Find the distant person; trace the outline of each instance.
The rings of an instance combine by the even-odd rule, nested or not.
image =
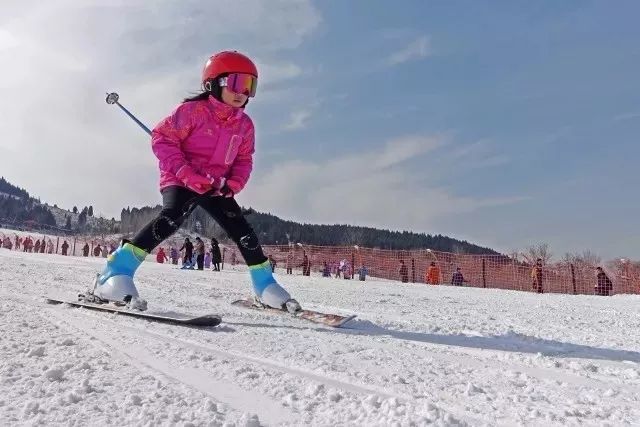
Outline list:
[[[100,244],[97,244],[93,251],[93,256],[96,257],[100,257],[102,253],[102,248]]]
[[[425,276],[425,282],[428,284],[435,285],[439,285],[440,281],[440,270],[438,266],[437,266],[435,262],[431,262],[430,265],[427,270]]]
[[[329,278],[331,277],[331,269],[329,265],[326,261],[323,261],[323,264],[322,277]]]
[[[219,242],[214,238],[212,238],[211,241],[211,261],[213,266],[213,270],[216,271],[220,271],[220,263],[222,262],[222,258],[221,251],[219,246]]]
[[[204,264],[205,247],[204,242],[199,238],[201,237],[196,237],[195,251],[197,268],[199,270],[203,270]]]
[[[62,252],[61,252],[63,256],[67,256],[68,252],[69,245],[65,239],[61,247]]]
[[[9,250],[12,248],[12,244],[10,238],[6,236],[5,236],[3,240],[2,241],[2,247]]]
[[[31,245],[32,241],[30,237],[29,236],[25,238],[23,242],[23,252],[31,252]]]
[[[455,272],[453,274],[451,280],[451,284],[454,286],[463,286],[464,280],[465,282],[464,277],[462,273],[461,272],[461,268],[457,267]]]
[[[163,264],[166,261],[168,261],[168,258],[165,253],[164,248],[161,247],[158,251],[156,255],[156,259],[157,263]]]
[[[285,267],[286,267],[286,274],[292,274],[292,269],[294,260],[293,259],[293,252],[289,251],[287,255]]]
[[[365,281],[368,273],[368,269],[363,265],[358,269],[358,274],[360,282],[361,281]]]
[[[596,295],[603,296],[610,296],[612,292],[613,288],[613,284],[601,266],[596,268],[597,276],[597,283],[594,290]]]
[[[40,253],[45,253],[46,245],[44,237],[41,242],[40,251]]]
[[[349,262],[348,261],[343,265],[342,269],[343,279],[348,280],[350,280],[352,277],[352,268]]]
[[[54,250],[54,246],[52,241],[53,240],[49,239],[47,245],[47,252],[48,254],[52,254]]]
[[[335,278],[340,278],[342,273],[343,273],[343,270],[346,263],[346,259],[345,261],[344,259],[340,261],[336,270]]]
[[[303,276],[310,276],[311,268],[311,262],[308,257],[306,253],[303,256],[303,262],[302,266],[303,270]]]
[[[41,244],[39,239],[37,240],[36,241],[36,242],[34,246],[34,251],[35,253],[39,253],[40,251],[40,244]]]
[[[182,246],[179,250],[180,252],[184,251],[183,258],[183,267],[185,263],[191,264],[190,263],[190,261],[193,255],[193,243],[188,239],[190,238],[186,237],[184,243]]]
[[[89,256],[90,248],[88,244],[89,243],[85,243],[85,244],[82,249],[82,252],[84,257],[88,257]]]
[[[408,283],[408,269],[406,265],[403,260],[400,260],[400,265],[399,272],[400,278],[403,283]]]
[[[268,256],[268,260],[271,266],[272,272],[273,274],[275,271],[275,270],[277,263],[276,261],[271,254],[269,255]]]
[[[532,285],[532,291],[539,293],[543,293],[543,267],[542,258],[537,258],[536,262],[531,271]]]
[[[170,249],[170,255],[171,261],[173,265],[177,265],[178,263],[179,256],[178,251],[175,247],[172,246]]]

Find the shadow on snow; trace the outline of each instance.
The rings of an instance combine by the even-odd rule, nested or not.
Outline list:
[[[470,348],[524,353],[541,354],[545,356],[556,357],[593,359],[617,361],[629,361],[640,363],[640,352],[602,348],[595,347],[539,338],[516,333],[508,333],[503,335],[485,336],[472,336],[459,334],[451,335],[445,335],[419,332],[401,331],[385,328],[364,320],[355,320],[348,323],[347,328],[337,329],[337,332],[350,334],[380,336],[385,336],[410,341]]]

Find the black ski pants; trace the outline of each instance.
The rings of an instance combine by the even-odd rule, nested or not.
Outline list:
[[[178,230],[180,226],[197,206],[201,207],[214,218],[227,234],[237,245],[247,264],[251,266],[265,262],[267,258],[264,254],[257,237],[252,228],[245,218],[240,207],[234,198],[230,198],[219,196],[202,196],[186,188],[178,186],[170,186],[162,190],[163,207],[158,216],[141,229],[131,241],[133,245],[150,252]]]

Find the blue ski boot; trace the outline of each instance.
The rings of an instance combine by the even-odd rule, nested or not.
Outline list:
[[[255,294],[259,302],[270,307],[284,310],[291,313],[295,313],[301,310],[300,304],[294,299],[290,295],[285,289],[278,284],[273,276],[270,262],[268,260],[263,263],[257,265],[249,266],[250,273]]]
[[[133,281],[133,277],[136,270],[144,260],[147,254],[144,250],[137,247],[130,243],[123,242],[117,250],[108,257],[106,266],[102,274],[98,274],[96,278],[92,294],[99,300],[126,303],[132,308],[140,310],[146,310],[147,306],[146,301],[140,298],[135,285]]]

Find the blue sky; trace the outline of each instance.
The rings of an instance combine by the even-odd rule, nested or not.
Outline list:
[[[198,75],[206,57],[218,49],[235,48],[255,57],[261,72],[258,94],[247,109],[257,126],[256,164],[251,182],[239,201],[279,216],[307,222],[346,223],[447,234],[510,252],[538,242],[548,242],[554,254],[590,249],[607,258],[626,256],[640,258],[636,220],[640,215],[640,202],[632,191],[640,184],[636,165],[640,156],[640,25],[640,5],[635,2],[543,1],[442,2],[404,1],[393,5],[380,1],[272,1],[96,2],[64,1],[48,7],[36,2],[9,2],[9,13],[0,18],[0,64],[8,75],[0,85],[0,102],[7,119],[0,127],[6,138],[0,142],[1,174],[44,199],[70,206],[92,203],[98,212],[117,216],[122,206],[158,203],[156,161],[143,134],[119,112],[104,105],[104,90],[118,90],[125,104],[151,126],[167,114],[184,94],[198,89]],[[31,166],[51,177],[43,180],[28,171]],[[43,82],[37,91],[31,82]]]

